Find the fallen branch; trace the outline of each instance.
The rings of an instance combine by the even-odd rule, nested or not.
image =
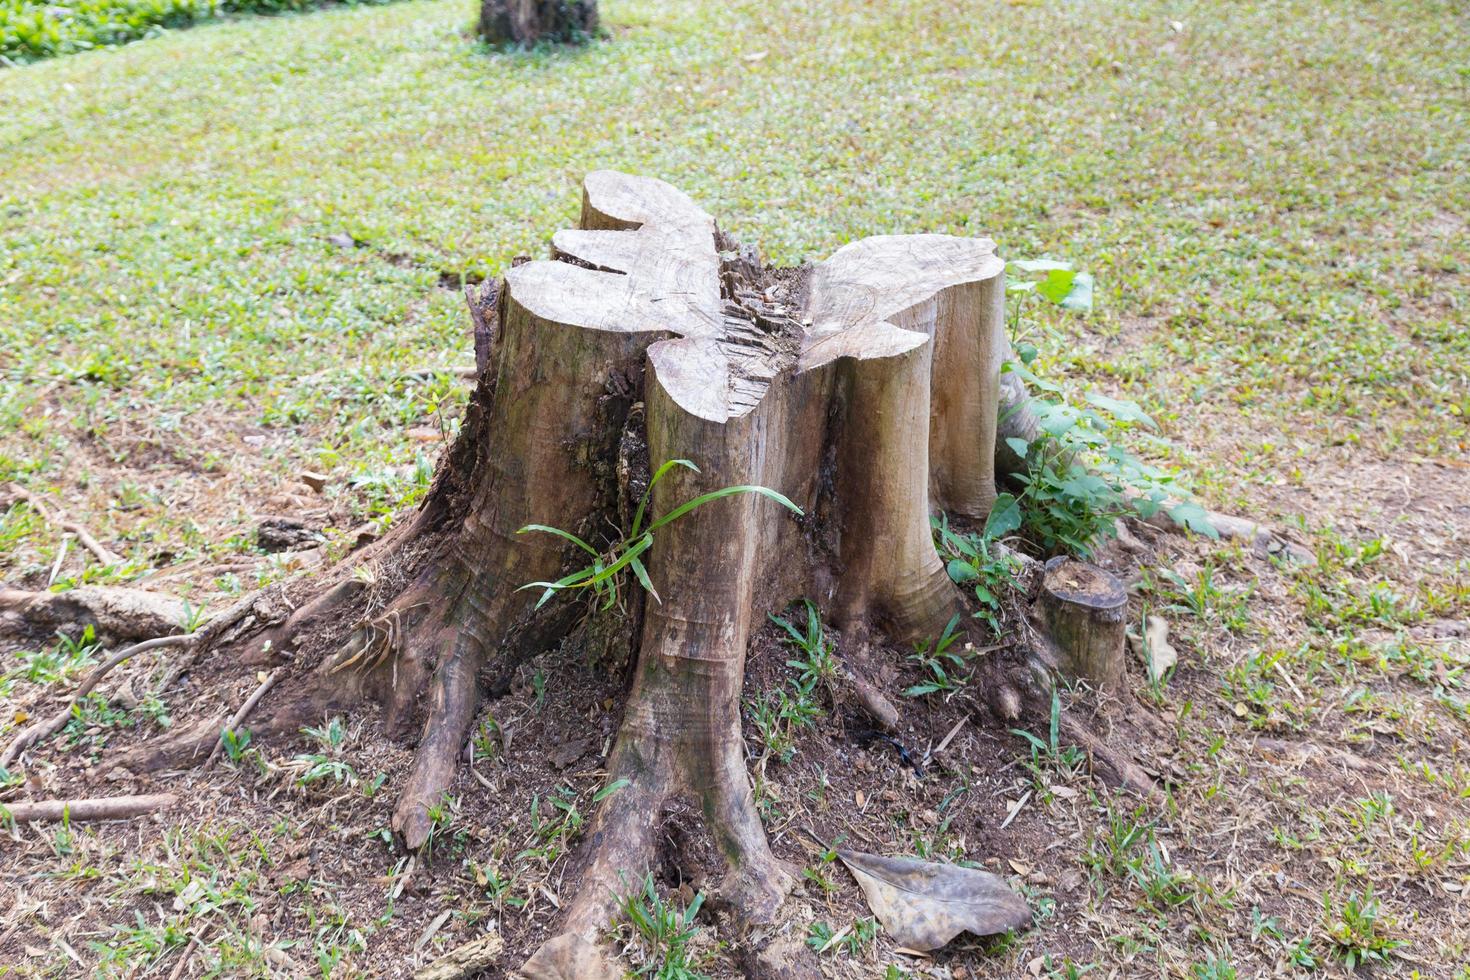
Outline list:
[[[152,649],[192,645],[196,640],[196,635],[177,635],[156,638],[132,645],[116,652],[91,672],[72,696],[65,707],[50,718],[27,727],[15,739],[0,757],[0,768],[8,767],[18,755],[31,745],[52,735],[61,730],[71,718],[73,708],[96,687],[99,682],[114,668],[136,654]]]
[[[503,941],[499,933],[490,933],[482,937],[460,946],[416,971],[413,975],[414,980],[456,980],[473,975],[495,964],[503,950]]]
[[[104,565],[114,565],[123,563],[122,557],[109,550],[94,538],[84,526],[67,519],[59,513],[54,513],[36,496],[17,484],[11,483],[8,488],[14,497],[26,503],[41,516],[43,520],[75,535],[79,542]]]
[[[224,748],[226,732],[234,733],[274,685],[281,675],[277,670],[265,678],[221,731],[217,740],[204,766],[206,770],[213,767]]]
[[[16,615],[29,626],[59,629],[92,625],[99,638],[108,637],[114,640],[140,640],[178,632],[186,616],[186,605],[176,597],[125,587],[82,586],[61,592],[38,591],[0,588],[0,611]]]
[[[172,806],[179,800],[175,794],[155,794],[128,796],[0,804],[0,810],[17,823],[33,822],[78,821],[129,819]]]

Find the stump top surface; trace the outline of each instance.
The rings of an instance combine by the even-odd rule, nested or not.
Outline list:
[[[1042,584],[1046,591],[1059,599],[1100,609],[1116,608],[1126,604],[1127,594],[1122,582],[1115,576],[1096,565],[1065,557],[1056,557],[1046,563]]]
[[[802,308],[784,311],[789,337],[760,329],[766,320],[721,291],[721,257],[715,220],[683,193],[662,180],[598,170],[585,178],[580,229],[558,231],[553,238],[554,261],[530,262],[506,272],[509,298],[542,321],[614,333],[660,333],[668,337],[649,346],[649,360],[659,384],[685,412],[720,423],[752,412],[779,375],[814,370],[842,358],[868,359],[901,356],[931,341],[928,333],[894,323],[906,312],[937,300],[946,289],[996,278],[1005,269],[990,240],[933,234],[876,236],[852,242],[814,266]]]

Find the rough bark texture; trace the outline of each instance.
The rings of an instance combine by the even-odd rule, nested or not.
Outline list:
[[[598,23],[597,0],[483,0],[479,22],[479,32],[484,39],[493,44],[529,45],[538,41],[579,42],[595,34]]]

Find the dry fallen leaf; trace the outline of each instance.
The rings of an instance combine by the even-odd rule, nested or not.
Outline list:
[[[1168,642],[1169,627],[1166,620],[1161,617],[1151,615],[1146,617],[1143,635],[1129,634],[1129,641],[1132,648],[1145,665],[1152,680],[1162,679],[1167,671],[1176,665],[1178,660],[1177,650]]]
[[[521,969],[519,974],[526,980],[619,980],[622,971],[613,968],[597,945],[575,934],[565,933],[546,941]]]
[[[1029,907],[998,876],[983,871],[907,858],[892,858],[858,852],[838,851],[838,856],[861,886],[872,911],[892,938],[902,946],[923,951],[938,949],[964,930],[982,937],[1024,927],[1032,921]]]

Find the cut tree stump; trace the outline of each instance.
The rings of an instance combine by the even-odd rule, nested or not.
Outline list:
[[[1038,614],[1058,657],[1058,667],[1065,676],[1085,681],[1098,690],[1116,694],[1122,689],[1125,671],[1127,593],[1117,577],[1092,564],[1064,557],[1057,557],[1046,562],[1037,604]]]
[[[555,934],[523,968],[529,977],[616,976],[602,941],[624,886],[659,865],[659,812],[675,804],[700,814],[729,871],[715,887],[724,906],[749,923],[771,922],[798,872],[772,855],[753,799],[741,732],[741,695],[748,641],[757,624],[802,596],[815,600],[847,639],[879,649],[939,635],[963,604],[933,545],[930,515],[941,511],[983,520],[996,497],[997,420],[1028,426],[1024,389],[1002,385],[1004,266],[989,240],[938,235],[885,235],[853,242],[811,267],[769,270],[682,192],[659,180],[599,170],[585,178],[580,227],[555,233],[550,260],[515,263],[499,282],[471,297],[481,371],[460,430],[419,510],[386,536],[292,592],[290,618],[229,633],[210,662],[284,671],[251,716],[257,740],[375,702],[390,737],[418,733],[416,757],[401,788],[391,825],[410,850],[424,846],[479,707],[478,676],[509,678],[525,657],[550,649],[576,650],[617,637],[634,668],[619,731],[605,764],[608,790],[581,840],[579,885]],[[528,524],[549,524],[582,537],[610,563],[655,469],[669,460],[691,460],[699,469],[676,467],[654,486],[647,516],[665,519],[698,496],[734,486],[769,487],[798,506],[800,519],[759,493],[720,497],[657,528],[637,570],[657,598],[629,578],[610,610],[565,593],[541,607],[525,583],[556,580],[588,564],[587,552],[550,533],[516,533]],[[143,751],[120,762],[134,771],[184,759]]]

